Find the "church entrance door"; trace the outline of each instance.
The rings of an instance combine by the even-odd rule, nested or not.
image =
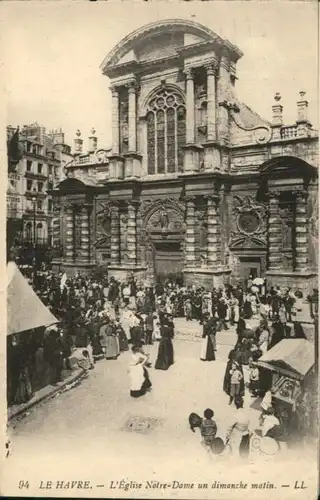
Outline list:
[[[251,275],[253,280],[254,279],[258,277],[261,277],[261,258],[257,257],[240,257],[240,272],[241,278],[247,281]]]
[[[185,235],[184,212],[184,207],[177,200],[169,199],[154,201],[156,202],[150,204],[145,214],[141,242],[146,249],[147,276],[150,281],[166,281],[169,277],[174,281],[182,282],[183,278],[184,254],[184,239]]]
[[[172,278],[174,282],[182,278],[183,264],[183,258],[181,246],[181,242],[154,242],[155,252],[155,267],[156,281],[165,282],[168,278]]]

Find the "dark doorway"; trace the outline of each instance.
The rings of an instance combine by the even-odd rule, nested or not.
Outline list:
[[[261,258],[259,257],[240,257],[240,274],[242,279],[247,280],[248,280],[250,276],[254,279],[258,277],[261,277]]]
[[[155,254],[155,268],[156,280],[162,282],[166,281],[169,277],[175,281],[181,277],[183,269],[183,259],[181,246],[181,242],[154,242]]]

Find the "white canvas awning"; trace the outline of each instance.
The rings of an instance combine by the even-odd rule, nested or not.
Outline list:
[[[10,262],[7,267],[7,276],[8,280],[7,289],[7,335],[9,335],[31,329],[50,325],[58,322],[58,320],[42,302],[33,290],[14,262]]]
[[[297,379],[303,379],[315,364],[314,347],[312,343],[305,339],[283,339],[281,341],[259,358],[257,365]]]

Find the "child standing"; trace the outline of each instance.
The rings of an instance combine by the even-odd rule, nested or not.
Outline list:
[[[258,368],[252,360],[251,358],[249,361],[249,370],[250,368],[249,377],[249,388],[252,396],[255,397],[258,395],[259,389],[259,370]]]
[[[234,362],[230,371],[231,378],[230,381],[231,385],[230,388],[230,396],[229,405],[231,405],[235,396],[239,396],[240,394],[240,381],[241,381],[243,377],[238,365],[236,362]]]

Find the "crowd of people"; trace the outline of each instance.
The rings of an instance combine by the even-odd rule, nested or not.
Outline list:
[[[217,347],[216,336],[219,331],[227,330],[233,325],[237,330],[237,343],[229,353],[224,380],[223,389],[229,396],[229,403],[239,407],[245,392],[243,365],[248,365],[250,376],[249,390],[253,396],[264,396],[270,389],[270,378],[267,372],[257,367],[256,360],[283,338],[295,337],[304,338],[304,333],[300,323],[293,321],[297,304],[302,293],[276,287],[268,289],[264,279],[257,284],[250,279],[245,286],[241,284],[234,286],[228,285],[208,291],[199,286],[183,286],[171,279],[151,287],[136,281],[133,276],[122,282],[112,277],[97,279],[76,273],[72,278],[62,273],[55,274],[49,269],[44,269],[32,278],[32,284],[38,295],[60,322],[41,332],[36,331],[29,335],[13,336],[8,347],[8,364],[13,367],[8,400],[13,404],[24,401],[31,397],[37,387],[32,387],[37,356],[45,360],[49,369],[49,383],[57,384],[62,380],[63,370],[70,370],[71,353],[79,352],[78,361],[79,366],[88,370],[93,369],[98,359],[117,360],[123,351],[131,350],[131,360],[129,369],[130,395],[135,398],[142,396],[153,388],[149,372],[150,360],[145,346],[158,342],[158,354],[153,368],[167,371],[174,362],[173,342],[174,336],[174,318],[183,317],[189,322],[197,321],[202,325],[203,333],[200,356],[201,361],[214,361]],[[259,327],[252,329],[247,326],[252,318],[260,318]],[[24,350],[24,355],[17,354]]]

